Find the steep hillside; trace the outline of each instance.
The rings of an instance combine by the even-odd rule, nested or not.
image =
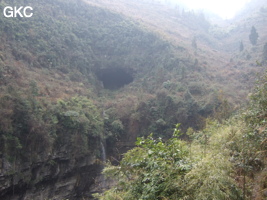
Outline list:
[[[259,18],[251,18],[251,14],[259,11],[259,7],[257,7],[242,17],[250,22],[243,23],[241,19],[236,19],[232,21],[217,21],[211,20],[205,17],[205,13],[193,11],[185,10],[182,5],[173,6],[163,1],[150,1],[146,0],[128,1],[117,0],[113,1],[104,0],[102,1],[96,1],[84,0],[89,4],[110,9],[138,21],[146,26],[150,30],[159,33],[161,37],[173,44],[181,46],[187,49],[189,56],[198,61],[198,65],[206,70],[205,80],[211,81],[213,85],[223,91],[228,100],[237,104],[243,101],[248,93],[248,89],[252,86],[257,72],[262,71],[259,67],[255,68],[257,59],[261,54],[264,41],[266,41],[264,15]],[[251,26],[261,23],[259,31],[261,42],[257,52],[248,43],[248,37],[250,33]],[[246,50],[248,49],[249,53],[243,52],[239,54],[239,45],[241,40],[244,40]],[[250,53],[251,57],[249,63],[246,57]],[[246,30],[239,29],[246,25]]]
[[[267,179],[266,154],[267,150],[266,107],[267,82],[266,73],[258,81],[257,85],[251,96],[249,105],[245,108],[237,115],[221,123],[216,120],[207,120],[206,128],[201,131],[195,132],[191,129],[187,130],[186,134],[189,138],[182,141],[179,137],[184,134],[179,129],[179,123],[174,129],[173,137],[168,140],[163,140],[152,135],[137,138],[136,147],[126,153],[121,161],[119,165],[113,166],[108,163],[104,171],[106,175],[116,181],[114,185],[104,193],[98,196],[101,200],[122,199],[166,199],[175,200],[179,199],[198,200],[214,199],[223,200],[243,200],[247,199],[254,200],[265,200],[267,196],[267,187],[266,183]]]
[[[221,120],[227,118],[246,98],[256,73],[263,70],[263,66],[255,64],[253,57],[249,61],[240,54],[229,54],[222,45],[234,39],[234,33],[220,39],[210,32],[212,26],[202,13],[184,12],[180,9],[145,0],[130,1],[86,0],[44,0],[36,1],[24,0],[23,4],[34,7],[34,15],[30,18],[6,18],[1,15],[0,22],[0,198],[16,199],[20,198],[29,199],[66,198],[70,199],[91,198],[93,193],[101,191],[103,180],[100,175],[106,149],[109,158],[113,157],[118,158],[120,154],[133,146],[137,136],[146,135],[152,132],[165,139],[171,137],[174,124],[181,123],[181,129],[185,131],[189,126],[198,131],[204,127],[206,118],[211,116]],[[7,5],[17,6],[23,3],[18,0],[1,0],[0,11]]]
[[[152,33],[143,30],[132,22],[128,20],[124,20],[121,16],[102,9],[98,9],[94,7],[85,6],[81,3],[75,1],[59,2],[48,1],[46,5],[40,4],[33,5],[35,9],[34,17],[29,19],[10,19],[2,18],[1,23],[6,25],[1,27],[3,50],[4,50],[2,58],[7,63],[15,60],[28,67],[55,70],[59,73],[59,77],[64,78],[63,75],[67,74],[72,82],[76,82],[83,81],[87,79],[91,89],[97,86],[94,83],[96,79],[95,75],[101,73],[101,69],[112,67],[125,69],[132,76],[139,77],[146,74],[148,70],[164,62],[167,67],[173,68],[175,64],[175,57],[170,49],[171,45],[168,43],[160,40]]]
[[[267,4],[262,1],[255,1],[250,2],[256,6],[246,5],[251,9],[240,17],[227,21],[216,21],[207,19],[204,13],[184,10],[182,5],[173,6],[166,1],[150,1],[146,0],[128,1],[115,0],[113,1],[95,1],[85,0],[86,3],[100,7],[109,9],[138,21],[150,30],[159,34],[161,38],[186,49],[187,56],[195,61],[197,68],[193,69],[193,73],[198,73],[197,76],[188,75],[187,80],[168,79],[172,83],[185,83],[185,88],[190,88],[192,83],[203,86],[200,82],[211,84],[213,88],[213,92],[208,92],[209,94],[217,92],[217,96],[225,98],[233,105],[237,107],[245,101],[249,92],[254,83],[257,74],[264,71],[264,65],[261,64],[263,60],[263,48],[267,40],[266,35],[266,26],[264,6],[262,6]],[[252,26],[256,26],[260,36],[257,45],[252,45],[249,41],[249,35]],[[194,99],[198,102],[202,101],[196,93],[190,91]],[[240,42],[242,41],[244,45],[244,50],[240,51]],[[165,69],[163,73],[169,73]],[[210,101],[204,98],[204,102]],[[189,118],[185,123],[191,120]],[[207,93],[203,96],[207,97]]]
[[[104,153],[102,147],[107,138],[106,148],[110,150],[109,155],[117,154],[112,152],[119,137],[125,141],[134,141],[137,135],[160,129],[164,137],[168,137],[172,125],[177,121],[184,122],[184,127],[191,126],[199,129],[202,125],[201,119],[212,113],[213,109],[217,107],[220,101],[206,78],[206,70],[198,65],[198,61],[191,57],[185,48],[173,44],[134,21],[111,11],[93,6],[87,5],[79,1],[59,1],[24,1],[24,4],[33,6],[35,15],[31,18],[0,18],[0,33],[1,37],[0,56],[0,95],[1,117],[0,123],[1,145],[1,198],[15,199],[20,198],[32,199],[61,198],[81,198],[99,190],[96,186],[101,166],[101,160]],[[8,5],[16,6],[20,1],[1,1],[0,6],[1,10]]]
[[[4,92],[7,86],[16,86],[21,89],[28,88],[30,84],[36,84],[40,96],[52,101],[77,95],[88,96],[98,101],[103,110],[107,110],[106,114],[124,120],[123,124],[127,127],[130,115],[138,121],[146,119],[141,129],[148,128],[153,132],[153,122],[166,118],[162,130],[170,128],[177,120],[187,126],[201,127],[201,118],[211,114],[219,104],[219,90],[224,87],[224,82],[217,67],[211,67],[201,56],[196,57],[186,45],[173,44],[157,32],[153,34],[144,24],[140,24],[108,10],[92,6],[88,6],[78,1],[56,2],[47,0],[45,5],[41,3],[30,3],[35,9],[34,17],[29,19],[14,18],[14,19],[1,18],[1,23],[6,25],[1,26],[2,52],[2,67],[1,72],[3,85],[2,89]],[[144,106],[154,107],[157,111],[149,110],[143,112]],[[188,102],[192,102],[196,107],[190,106]],[[188,97],[192,101],[185,101]],[[2,7],[8,4],[3,2]]]

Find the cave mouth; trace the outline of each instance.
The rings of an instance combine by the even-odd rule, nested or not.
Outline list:
[[[116,90],[134,81],[132,76],[126,69],[122,68],[103,68],[105,69],[100,69],[96,74],[99,80],[103,82],[103,85],[105,89],[114,90]]]

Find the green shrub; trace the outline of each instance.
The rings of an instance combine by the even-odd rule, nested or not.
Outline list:
[[[58,140],[62,139],[61,143],[62,142],[68,140],[68,137],[72,137],[72,141],[77,141],[79,136],[81,141],[82,137],[84,140],[89,137],[103,137],[103,120],[99,111],[95,105],[90,100],[85,97],[74,97],[67,100],[59,100],[56,107],[54,109],[57,119],[57,135],[59,136]],[[73,135],[77,135],[75,140]],[[86,145],[87,141],[84,141],[85,146]]]
[[[177,128],[174,133],[174,137],[165,142],[163,142],[160,138],[156,140],[151,135],[147,138],[138,138],[136,143],[137,147],[125,154],[118,167],[110,166],[105,169],[105,174],[110,175],[118,180],[118,185],[115,189],[108,191],[102,199],[109,199],[111,195],[115,199],[116,195],[123,199],[162,199],[170,197],[173,199],[177,199],[182,196],[183,190],[183,182],[182,184],[183,177],[191,168],[191,163],[187,157],[188,153],[188,149],[185,143],[178,139],[179,135],[179,131]]]

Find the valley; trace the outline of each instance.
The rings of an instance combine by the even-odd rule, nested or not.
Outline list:
[[[101,172],[104,160],[108,159],[113,164],[118,165],[124,153],[135,147],[135,143],[138,137],[148,137],[151,132],[154,137],[167,141],[171,138],[176,124],[180,124],[181,132],[186,133],[190,130],[198,133],[206,129],[208,121],[212,119],[223,122],[241,110],[248,102],[260,74],[265,72],[266,63],[265,46],[267,42],[267,20],[266,3],[256,0],[250,3],[244,12],[233,19],[224,21],[204,13],[190,10],[181,6],[162,1],[148,0],[127,1],[121,0],[44,0],[36,1],[24,0],[24,4],[33,8],[35,12],[31,18],[8,18],[0,16],[0,199],[93,199],[93,194],[103,191]],[[259,36],[255,45],[251,44],[249,36],[254,25]],[[14,6],[20,4],[18,0],[9,1],[3,0],[0,4],[0,10],[9,5]],[[189,136],[185,134],[180,137],[187,141]],[[241,51],[240,45],[242,41],[243,47]]]

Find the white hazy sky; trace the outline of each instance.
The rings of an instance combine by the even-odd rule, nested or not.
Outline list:
[[[222,18],[227,19],[234,17],[235,13],[239,11],[245,4],[247,2],[252,1],[250,0],[177,0],[175,1],[182,2],[189,7],[193,9],[202,9],[211,11],[217,14],[222,17]]]

